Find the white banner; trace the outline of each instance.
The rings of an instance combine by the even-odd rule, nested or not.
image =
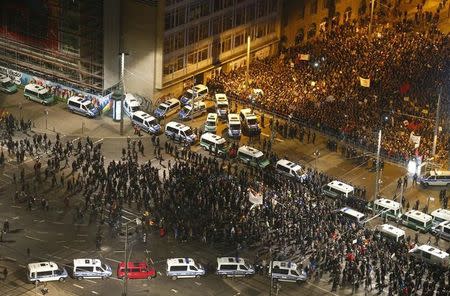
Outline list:
[[[249,200],[252,204],[257,205],[262,205],[263,203],[263,198],[262,193],[256,191],[251,188],[248,188],[248,192]]]
[[[299,59],[300,60],[305,61],[309,61],[310,59],[310,55],[308,54],[300,54],[298,55]]]
[[[414,132],[411,132],[409,142],[410,140],[410,142],[415,144],[415,148],[418,148],[420,144],[421,136],[414,135]]]
[[[370,78],[366,78],[368,79],[360,77],[359,76],[360,81],[360,85],[363,87],[365,87],[369,88],[370,86]]]

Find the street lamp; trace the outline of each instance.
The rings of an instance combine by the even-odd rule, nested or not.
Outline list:
[[[137,226],[138,225],[141,224],[141,220],[138,218],[134,219],[136,220],[131,220],[125,223],[125,234],[124,253],[125,275],[123,285],[123,289],[122,296],[126,296],[127,294],[128,274],[128,258],[127,254],[128,236],[128,224],[132,222],[135,222]]]
[[[125,52],[121,52],[120,55],[120,74],[119,89],[122,93],[123,94],[121,97],[120,102],[120,134],[122,137],[123,133],[123,111],[122,113],[123,107],[123,103],[125,91],[124,82],[124,69],[125,59],[125,55],[127,55],[129,54]]]
[[[247,37],[247,47],[246,64],[246,77],[245,75],[246,81],[246,88],[249,89],[249,76],[250,58],[251,40],[251,38],[249,34]]]
[[[380,180],[379,182],[380,176],[380,157],[381,149],[382,131],[383,125],[389,120],[389,116],[385,114],[383,115],[382,116],[382,122],[380,128],[379,126],[378,135],[377,151],[376,158],[376,171],[375,186],[374,199],[378,199]]]

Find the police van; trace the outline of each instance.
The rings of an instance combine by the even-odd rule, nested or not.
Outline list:
[[[216,132],[217,130],[218,116],[216,113],[208,113],[204,127],[204,131],[207,132],[217,133]]]
[[[448,186],[449,183],[450,185],[450,171],[439,170],[435,170],[427,173],[420,178],[419,177],[419,181],[422,185],[425,188],[429,186]]]
[[[401,215],[401,223],[406,226],[415,230],[418,230],[422,232],[427,232],[431,229],[432,225],[432,220],[433,220],[432,216],[429,215],[424,213],[417,210],[411,210]]]
[[[397,227],[393,226],[389,224],[384,224],[380,225],[377,225],[376,228],[376,232],[377,230],[380,234],[382,236],[395,241],[398,242],[405,239],[405,231]]]
[[[334,180],[327,184],[322,187],[322,193],[327,196],[334,198],[338,198],[343,197],[347,198],[348,197],[354,193],[354,187],[351,186],[340,181]]]
[[[225,277],[243,277],[250,276],[255,274],[255,270],[253,266],[246,261],[246,260],[242,258],[228,257],[217,257],[217,267],[216,274]]]
[[[54,101],[54,97],[48,89],[42,86],[35,84],[29,84],[25,86],[24,93],[24,97],[27,99],[46,105],[50,104]]]
[[[384,198],[378,198],[380,199],[375,199],[372,203],[370,207],[374,213],[381,213],[381,217],[385,217],[390,218],[394,220],[396,220],[400,218],[402,213],[402,208],[401,204],[395,201]]]
[[[105,279],[111,277],[112,273],[111,266],[103,263],[98,259],[73,259],[73,277],[79,280],[86,278],[98,278]]]
[[[180,123],[172,121],[172,122],[167,123],[165,127],[165,135],[169,138],[173,140],[182,142],[190,144],[194,144],[197,140],[197,136],[195,135],[190,127]]]
[[[172,115],[177,113],[180,109],[180,104],[179,100],[172,98],[160,104],[154,112],[155,117],[161,119],[159,118],[164,118]]]
[[[229,103],[226,95],[222,93],[217,93],[219,94],[215,94],[215,102],[216,112],[219,117],[226,120],[229,110]]]
[[[148,133],[157,134],[161,131],[161,127],[156,118],[142,111],[137,111],[132,114],[131,120],[133,124],[137,126],[141,129]]]
[[[264,156],[263,152],[262,152],[255,148],[248,146],[245,145],[238,148],[238,150],[237,157],[244,163],[248,165],[263,168],[267,167],[270,163],[268,159]]]
[[[11,78],[5,75],[1,74],[0,75],[0,91],[11,94],[16,92],[17,90],[17,85],[13,82]]]
[[[294,282],[300,283],[306,281],[307,277],[306,273],[302,270],[298,270],[297,264],[289,261],[273,261],[269,266],[269,274],[273,279],[277,281]]]
[[[280,159],[276,164],[275,168],[279,173],[284,175],[290,177],[294,178],[295,180],[302,181],[306,179],[306,174],[300,165],[297,164],[286,159]]]
[[[98,109],[93,105],[91,100],[84,98],[76,96],[73,96],[68,99],[67,104],[69,111],[75,113],[92,118],[96,117],[99,113]]]
[[[132,95],[133,94],[127,93],[124,100],[123,107],[124,112],[130,117],[132,117],[133,113],[140,110],[141,103]]]
[[[166,260],[166,275],[174,280],[181,278],[198,278],[201,276],[205,275],[206,271],[204,267],[200,264],[198,264],[191,258],[170,258]]]
[[[260,131],[257,118],[255,114],[248,108],[244,109],[241,109],[240,114],[240,118],[244,131],[251,135],[258,134]]]
[[[357,211],[348,207],[345,207],[341,209],[340,208],[339,212],[341,215],[343,217],[353,222],[360,223],[358,224],[363,224],[364,222],[365,216],[364,214]]]
[[[433,225],[436,225],[442,222],[446,221],[450,221],[450,210],[441,208],[439,208],[430,213],[430,214],[433,218]]]
[[[201,116],[206,113],[206,104],[203,102],[196,102],[192,105],[185,105],[181,110],[178,115],[181,120],[193,119],[194,118]]]
[[[64,281],[68,277],[68,273],[64,267],[60,266],[54,262],[50,261],[51,262],[44,262],[32,263],[28,264],[27,269],[27,277],[30,282],[35,282],[60,281],[60,282]]]
[[[436,235],[445,240],[450,241],[450,221],[446,221],[439,223],[439,224],[432,227],[430,231],[435,235]]]
[[[225,139],[215,134],[213,134],[208,132],[201,135],[200,140],[200,146],[205,150],[212,151],[210,152],[216,153],[216,151],[219,156],[223,156],[227,154],[228,150],[228,145]]]
[[[182,105],[189,105],[198,100],[199,101],[205,99],[208,94],[208,87],[202,84],[197,84],[199,85],[195,85],[193,89],[187,89],[185,93],[181,96],[180,101]]]
[[[241,134],[241,124],[238,115],[234,113],[232,113],[228,115],[228,135],[233,138],[240,138]]]
[[[416,245],[415,247],[410,250],[409,249],[409,254],[416,257],[416,258],[420,259],[429,264],[436,265],[443,268],[447,268],[448,267],[449,259],[449,254],[443,251],[442,251],[435,247],[428,245]]]

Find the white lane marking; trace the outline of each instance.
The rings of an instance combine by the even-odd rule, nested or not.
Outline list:
[[[25,235],[25,237],[33,240],[44,242],[44,240],[37,238],[36,238],[29,236]]]
[[[331,292],[328,290],[316,285],[309,282],[308,283],[308,284],[319,289],[327,294],[329,294],[333,295],[338,296],[338,294]]]
[[[78,243],[86,242],[86,240],[74,240],[71,242],[80,242]]]
[[[18,261],[14,258],[10,257],[5,257],[7,259],[15,262]]]
[[[172,288],[171,291],[175,293],[178,293],[178,290]]]
[[[56,243],[63,243],[68,242],[66,240],[62,240],[60,241],[56,241]]]
[[[3,177],[4,176],[10,179],[11,180],[13,180],[13,177],[5,173],[3,173]]]
[[[123,253],[126,251],[122,250],[115,250],[112,252],[117,253]]]
[[[111,258],[106,258],[105,256],[105,259],[118,263],[122,262]]]
[[[92,143],[95,144],[96,144],[104,140],[103,138],[102,138],[98,140],[94,142]]]
[[[44,231],[36,231],[36,233],[41,234],[47,234],[50,232]]]
[[[98,283],[94,281],[89,279],[84,280],[86,281],[94,284]]]
[[[84,289],[84,287],[76,284],[74,284],[72,285],[78,288],[83,289]]]
[[[17,208],[23,208],[20,206],[13,205],[10,207]]]
[[[269,137],[269,135],[265,133],[260,132],[262,133],[260,134],[266,137]]]
[[[25,265],[21,265],[20,263],[19,267],[23,268],[27,268],[26,267]]]
[[[77,234],[77,236],[83,237],[87,237],[89,235],[85,234]]]
[[[19,216],[17,216],[10,219],[15,220],[19,219]]]
[[[100,294],[99,293],[95,291],[92,291],[90,292],[96,295]]]
[[[62,257],[58,256],[53,256],[58,259],[64,259]]]
[[[65,223],[57,221],[52,221],[51,223],[59,225],[63,225]]]
[[[199,286],[203,285],[202,284],[196,281],[195,280],[195,284]]]

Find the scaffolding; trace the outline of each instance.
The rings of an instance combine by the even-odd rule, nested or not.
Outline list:
[[[0,64],[6,67],[74,87],[81,90],[100,94],[103,90],[103,0],[47,0],[35,1],[35,5],[27,6],[27,1],[0,1]]]

